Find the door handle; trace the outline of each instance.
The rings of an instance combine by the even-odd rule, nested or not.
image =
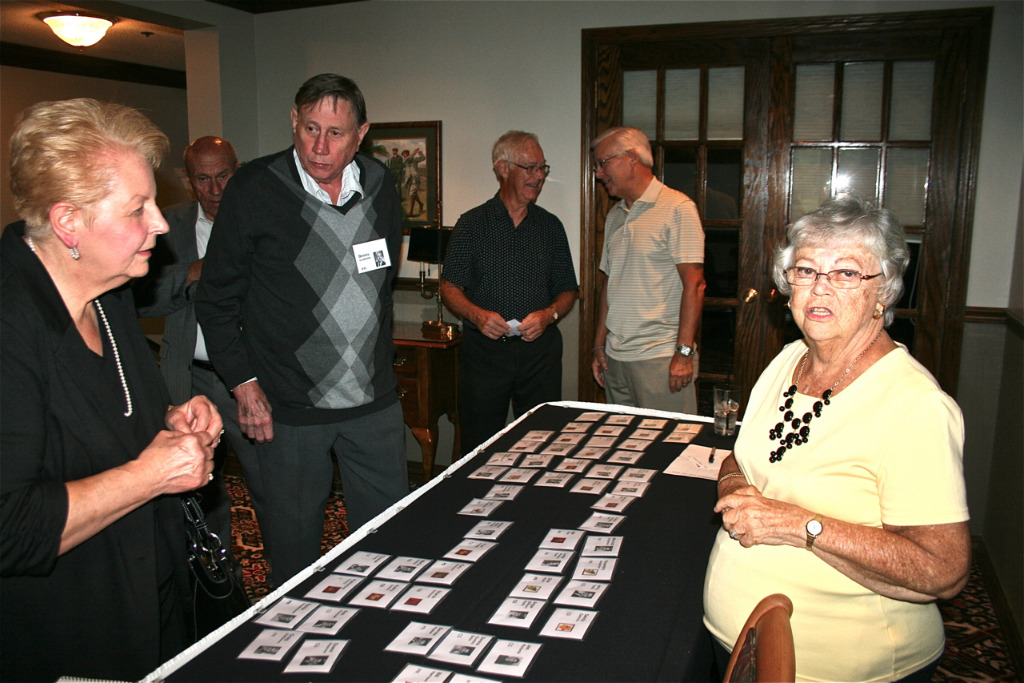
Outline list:
[[[759,292],[755,289],[752,288],[748,289],[743,298],[743,301],[746,305],[752,302],[759,296]]]

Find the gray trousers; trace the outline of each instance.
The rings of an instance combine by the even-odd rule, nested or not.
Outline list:
[[[608,368],[604,375],[606,396],[609,403],[664,411],[697,414],[695,382],[692,382],[678,392],[672,393],[669,388],[669,369],[671,356],[630,362],[618,361],[607,356]],[[699,370],[699,362],[695,355],[694,362],[694,380]]]
[[[274,422],[274,439],[255,446],[263,488],[262,495],[254,500],[266,556],[272,570],[272,585],[277,586],[320,558],[325,510],[333,478],[332,448],[337,458],[344,494],[349,530],[355,530],[409,493],[408,468],[404,447],[405,430],[400,403],[396,401],[371,414],[331,424],[294,426]]]

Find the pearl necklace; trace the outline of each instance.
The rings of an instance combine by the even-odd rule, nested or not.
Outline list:
[[[830,405],[830,399],[836,389],[861,359],[880,337],[882,331],[881,328],[872,341],[853,361],[831,387],[823,392],[820,399],[813,404],[812,411],[808,411],[800,418],[796,417],[791,409],[804,371],[809,351],[802,357],[795,382],[782,395],[785,400],[778,410],[783,413],[783,422],[780,422],[768,432],[770,441],[778,441],[780,447],[770,453],[769,463],[780,462],[788,449],[808,443],[810,431],[810,423],[813,418],[821,416],[824,406]],[[788,422],[791,431],[784,436],[783,432]]]
[[[97,298],[93,302],[103,323],[108,338],[110,342],[123,391],[125,396],[127,409],[123,416],[130,417],[133,413],[133,405],[132,400],[119,354],[119,351],[110,326],[102,306]],[[33,241],[31,237],[27,235],[26,240],[32,253],[37,254],[36,249]]]

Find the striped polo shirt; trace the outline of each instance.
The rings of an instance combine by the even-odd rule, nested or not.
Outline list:
[[[704,233],[695,204],[688,196],[653,179],[642,195],[628,209],[624,200],[617,203],[608,213],[605,226],[605,239],[600,268],[608,277],[607,355],[619,361],[634,361],[673,355],[676,342],[683,285],[676,266],[680,263],[704,263]]]

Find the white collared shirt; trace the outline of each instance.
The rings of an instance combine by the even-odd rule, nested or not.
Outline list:
[[[293,157],[303,188],[311,195],[324,202],[339,206],[343,206],[355,192],[364,193],[358,179],[358,168],[354,160],[347,165],[343,172],[341,190],[336,200],[329,195],[305,170],[300,161],[297,151],[293,147]]]
[[[213,223],[206,216],[200,204],[198,207],[198,214],[195,226],[197,253],[200,259],[204,258],[212,231]],[[204,361],[209,362],[209,355],[205,344],[205,340],[201,326],[197,324],[196,346],[194,353],[194,358]]]

